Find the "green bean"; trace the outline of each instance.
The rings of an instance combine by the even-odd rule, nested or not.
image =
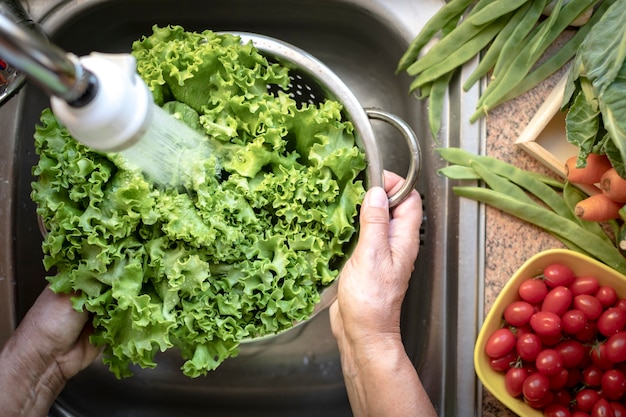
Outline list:
[[[510,38],[516,29],[518,29],[521,20],[527,13],[529,8],[537,2],[531,1],[526,3],[520,8],[515,13],[509,20],[508,22],[497,35],[480,60],[480,62],[464,83],[463,88],[466,91],[489,72],[494,66],[497,61],[503,47]]]
[[[543,174],[529,171],[525,171],[503,161],[487,156],[473,154],[460,148],[448,147],[450,148],[436,148],[436,149],[442,157],[445,160],[449,163],[464,166],[470,166],[470,161],[475,159],[485,164],[485,160],[488,165],[489,163],[489,168],[502,175],[506,175],[504,169],[516,170],[518,175],[526,175],[551,187],[561,189],[565,186],[563,182]]]
[[[570,183],[566,182],[563,192],[563,197],[573,217],[581,227],[601,237],[610,241],[603,227],[597,222],[592,222],[583,220],[574,215],[574,211],[576,204],[586,198],[587,195]]]
[[[504,66],[503,70],[497,69],[498,76],[492,76],[493,81],[488,86],[479,99],[477,107],[480,109],[493,108],[493,104],[486,106],[484,104],[491,95],[493,95],[500,99],[495,93],[505,95],[507,90],[513,87],[525,77],[529,70],[531,65],[539,58],[538,52],[543,53],[541,49],[542,44],[546,49],[552,41],[547,37],[556,20],[563,0],[558,0],[554,12],[544,21],[535,27],[534,33],[530,35],[530,39],[524,39],[524,46],[516,51],[516,54],[509,58],[500,60]]]
[[[603,0],[600,4],[586,24],[578,28],[576,32],[559,50],[542,64],[526,76],[523,81],[508,92],[496,105],[500,104],[518,96],[528,91],[557,71],[561,68],[576,55],[578,48],[592,27],[602,16],[606,10],[616,0]]]
[[[488,186],[495,191],[508,195],[522,202],[529,204],[537,204],[523,189],[514,183],[511,182],[507,179],[496,174],[485,166],[479,163],[475,160],[470,161],[470,165],[486,184]]]
[[[502,67],[510,63],[519,52],[523,41],[537,23],[542,15],[542,12],[549,0],[540,1],[536,0],[532,2],[531,7],[520,21],[515,30],[503,46],[493,69],[492,77],[495,78],[501,73]]]
[[[562,242],[568,249],[578,252],[585,255],[590,256],[589,253],[579,246],[564,238],[560,236],[557,236],[552,233],[547,232],[551,235]]]
[[[492,1],[481,10],[468,17],[468,21],[471,16],[471,23],[478,26],[490,23],[510,13],[523,6],[528,2],[533,0],[507,0],[505,1]]]
[[[556,192],[553,188],[531,175],[526,171],[500,160],[486,156],[474,155],[458,148],[443,148],[438,151],[447,161],[455,160],[462,165],[471,166],[489,185],[489,183],[483,175],[490,173],[496,174],[521,187],[533,195],[558,214],[564,217],[572,219],[575,217],[560,194]],[[496,184],[502,184],[502,188],[496,188],[492,186],[495,190],[506,194],[513,193],[521,199],[520,193],[513,189],[508,189],[500,182]],[[480,164],[485,169],[479,170],[477,164]]]
[[[506,24],[510,18],[509,14],[495,22],[481,27],[482,29],[474,36],[450,54],[444,57],[440,57],[439,62],[426,69],[419,74],[411,85],[412,88],[431,82],[448,73],[453,69],[458,68],[480,52],[485,46],[489,44],[498,33]]]
[[[440,175],[443,175],[448,178],[455,180],[480,180],[481,176],[477,174],[473,168],[467,166],[455,165],[450,165],[440,169],[436,172]]]
[[[473,38],[485,27],[497,23],[500,19],[505,18],[511,14],[516,8],[520,7],[529,0],[506,0],[486,1],[480,2],[464,20],[451,33],[440,40],[423,56],[407,68],[408,75],[416,75],[428,68],[438,63],[442,57],[446,57],[451,54],[468,40]],[[465,61],[456,64],[455,68]]]
[[[509,164],[503,163],[495,159],[483,159],[485,162],[485,166],[523,188],[540,200],[555,212],[561,216],[572,219],[574,217],[560,194],[550,187],[540,181],[536,180],[527,174],[527,172]]]
[[[542,174],[534,172],[528,172],[529,175],[536,179],[553,188],[562,189],[564,188],[564,183],[552,177]]]
[[[469,40],[482,31],[485,26],[489,26],[490,24],[479,26],[473,25],[468,18],[460,23],[455,29],[446,36],[442,37],[428,52],[408,67],[406,71],[409,75],[414,76],[420,73],[441,61],[442,57],[446,57],[453,53]]]
[[[492,82],[483,93],[478,101],[477,110],[470,118],[472,122],[483,116],[487,111],[496,106],[509,91],[520,83],[528,73],[532,66],[565,28],[569,25],[588,8],[592,6],[597,0],[570,0],[561,10],[540,24],[534,34],[511,63],[506,71]]]
[[[478,0],[475,5],[471,8],[467,14],[467,18],[471,17],[477,14],[490,5],[495,1],[493,0]],[[497,1],[505,1],[503,0],[494,0]]]
[[[438,134],[441,128],[441,121],[446,94],[448,90],[448,86],[454,73],[453,70],[438,79],[430,83],[430,89],[429,93],[430,97],[427,111],[428,113],[428,117],[429,127],[434,140],[438,143]]]
[[[451,72],[429,83],[424,84],[417,88],[410,87],[409,91],[412,92],[419,88],[419,98],[429,98],[429,104],[427,108],[429,127],[434,140],[438,142],[438,136],[441,126],[441,119],[446,95],[451,78],[453,75],[453,70]],[[442,27],[442,36],[445,36],[455,29],[457,22],[450,22]]]
[[[465,187],[460,186],[452,188],[456,195],[487,204],[543,229],[585,250],[588,254],[623,274],[626,274],[626,260],[614,245],[582,228],[574,221],[563,217],[545,208],[521,202],[507,195],[483,187]]]
[[[545,42],[545,40],[548,36],[551,30],[555,25],[561,12],[563,5],[564,0],[557,0],[557,1],[551,13],[546,20],[542,22],[543,23],[537,27],[540,28],[537,32],[535,36],[536,39],[531,39],[531,42],[529,43],[531,56],[537,54],[541,54],[546,48],[542,49],[543,46],[547,47],[551,42]],[[560,34],[560,30],[556,35]]]
[[[471,166],[459,165],[449,165],[439,169],[437,173],[453,180],[481,180],[482,178]],[[525,173],[539,182],[540,181],[553,188],[562,189],[565,184],[556,179],[540,173],[529,171]]]
[[[453,0],[447,3],[430,18],[418,34],[413,40],[399,62],[396,72],[400,72],[406,70],[418,57],[422,49],[431,39],[438,32],[451,21],[458,20],[469,6],[475,1],[473,0]]]

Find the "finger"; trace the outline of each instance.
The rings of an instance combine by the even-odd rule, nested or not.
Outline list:
[[[69,340],[74,340],[80,333],[88,319],[87,312],[79,312],[74,309],[71,302],[71,295],[67,294],[55,293],[47,286],[39,296],[25,317],[25,321],[31,326],[52,345],[55,346],[64,341]]]
[[[421,226],[423,213],[421,199],[417,191],[413,190],[393,211],[393,217],[390,222],[389,235],[389,244],[395,253],[400,253],[409,260],[414,261],[419,249],[419,230]]]
[[[357,250],[370,259],[382,251],[388,250],[389,246],[388,238],[389,230],[389,206],[387,194],[381,187],[372,187],[366,194],[360,212],[360,223],[361,229],[359,233],[359,241],[357,245]]]
[[[81,363],[80,370],[84,369],[92,363],[104,349],[104,346],[97,347],[90,342],[90,337],[93,333],[94,330],[92,324],[88,322],[83,329],[78,339],[78,343],[82,350],[82,359]]]
[[[388,195],[392,195],[399,190],[403,183],[404,183],[405,179],[399,175],[393,172],[384,170],[384,178],[385,190]]]

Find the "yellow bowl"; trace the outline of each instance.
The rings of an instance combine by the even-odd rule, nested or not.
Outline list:
[[[523,400],[511,396],[506,392],[504,373],[498,372],[492,369],[489,364],[489,359],[485,352],[485,344],[491,334],[500,327],[503,321],[503,312],[507,305],[514,301],[519,300],[518,287],[524,280],[541,274],[544,268],[553,263],[561,263],[572,269],[577,276],[592,275],[596,277],[601,285],[609,285],[615,289],[619,297],[626,297],[626,277],[606,265],[579,253],[565,249],[550,249],[542,252],[528,259],[515,273],[499,294],[486,317],[476,342],[474,353],[474,363],[476,372],[484,387],[501,402],[518,415],[529,417],[543,417],[542,412],[527,405]]]

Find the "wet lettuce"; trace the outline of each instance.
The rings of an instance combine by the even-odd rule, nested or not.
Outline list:
[[[300,106],[284,92],[268,94],[267,84],[289,85],[288,69],[265,60],[251,45],[242,45],[237,35],[187,32],[180,26],[154,27],[152,34],[132,44],[139,72],[163,108],[213,139],[216,153],[197,167],[183,189],[162,189],[125,165],[120,155],[96,153],[75,141],[48,110],[43,111],[34,139],[40,162],[35,166],[32,198],[48,231],[43,243],[45,268],[54,273],[48,278],[55,292],[75,292],[74,307],[92,312],[95,331],[91,341],[104,347],[104,360],[118,378],[132,375],[132,364],[146,369],[156,366],[155,353],[176,347],[184,360],[182,371],[191,378],[203,375],[237,353],[241,340],[279,332],[310,316],[323,288],[335,280],[350,242],[356,237],[355,220],[364,191],[360,176],[366,165],[364,154],[355,146],[353,125],[342,120],[342,105],[333,101]]]

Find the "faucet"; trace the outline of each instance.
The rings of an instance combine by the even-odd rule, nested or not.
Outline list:
[[[90,74],[78,63],[78,58],[49,43],[43,30],[27,13],[20,0],[0,0],[0,105],[14,95],[25,83],[26,77],[52,96],[58,97],[68,102],[72,102],[79,99],[88,90]]]
[[[0,55],[0,105],[14,95],[25,83],[25,78],[24,74],[9,64]],[[0,0],[0,15],[7,17],[17,24],[27,27],[31,30],[38,30],[38,26],[29,16],[22,5],[18,0]]]

